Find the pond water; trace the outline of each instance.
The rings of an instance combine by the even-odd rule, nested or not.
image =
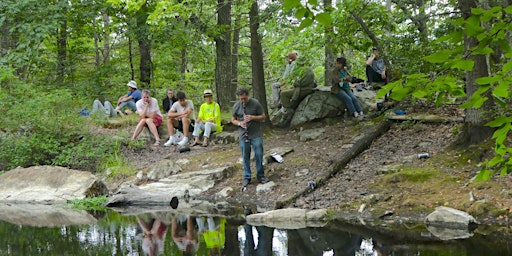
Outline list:
[[[5,212],[0,211],[0,255],[230,255],[292,255],[296,256],[325,255],[512,255],[512,238],[492,227],[482,228],[487,235],[483,235],[478,232],[471,233],[470,238],[444,241],[431,234],[424,226],[397,225],[391,228],[373,228],[334,220],[323,227],[313,227],[290,230],[284,230],[261,226],[257,227],[246,224],[243,215],[225,216],[207,215],[203,216],[177,215],[173,213],[165,212],[125,215],[112,211],[94,213],[80,212],[90,217],[81,224],[55,212],[49,212],[45,218],[35,217],[27,219],[20,211],[20,216],[2,216]]]

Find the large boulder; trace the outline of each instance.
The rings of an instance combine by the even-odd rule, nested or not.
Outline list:
[[[95,197],[108,194],[108,190],[105,184],[97,178],[90,172],[74,170],[62,167],[54,166],[33,166],[35,167],[23,168],[19,167],[0,175],[0,202],[25,202],[48,203],[63,203],[69,200],[80,199],[88,197]]]
[[[316,91],[309,95],[304,98],[296,109],[290,124],[290,127],[296,127],[308,122],[321,119],[328,117],[333,117],[340,116],[344,113],[345,105],[333,94],[327,91]]]
[[[319,86],[316,91],[302,100],[295,112],[290,124],[290,127],[296,127],[308,122],[330,117],[335,117],[344,115],[346,107],[344,103],[336,97],[336,95],[332,94],[329,87]],[[376,91],[363,89],[361,92],[354,89],[353,92],[358,99],[364,112],[367,112],[376,101]]]

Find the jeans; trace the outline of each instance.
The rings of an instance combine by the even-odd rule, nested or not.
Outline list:
[[[242,153],[244,173],[243,179],[251,179],[251,168],[250,163],[251,149],[251,145],[254,152],[254,156],[256,164],[256,168],[257,172],[256,176],[258,180],[264,178],[263,159],[263,141],[262,137],[258,137],[250,139],[246,142],[246,140],[241,137],[239,141],[240,147]]]
[[[272,95],[273,104],[276,106],[280,103],[280,99],[281,85],[280,83],[275,83],[271,85],[271,89]]]
[[[348,110],[350,115],[352,115],[356,112],[360,113],[361,112],[363,111],[361,106],[358,100],[352,91],[346,92],[346,91],[342,89],[336,96],[342,101],[344,102]]]
[[[126,106],[128,106],[133,112],[137,112],[135,111],[137,110],[135,102],[132,98],[131,100],[122,102],[119,104],[118,108],[121,109]]]
[[[203,130],[204,132],[203,136],[209,138],[212,131],[216,131],[216,127],[217,128],[215,123],[209,122],[203,123],[205,122],[196,122],[194,126],[194,130],[192,134],[194,137],[198,137],[200,135],[200,131]]]
[[[97,99],[95,100],[94,100],[92,108],[92,113],[95,113],[96,111],[100,111],[104,112],[107,116],[117,116],[117,112],[115,111],[113,106],[109,101],[105,101],[104,104],[104,105]]]

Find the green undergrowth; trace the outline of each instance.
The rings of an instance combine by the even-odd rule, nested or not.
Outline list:
[[[106,211],[107,209],[104,205],[104,203],[108,200],[108,196],[101,196],[99,197],[94,197],[90,198],[78,199],[68,201],[68,205],[69,203],[74,209],[83,210],[91,210],[102,211]]]
[[[400,171],[395,173],[389,174],[383,177],[382,178],[383,183],[387,183],[408,182],[425,182],[432,178],[437,176],[441,174],[441,172],[432,168],[421,169],[417,168],[405,168]]]

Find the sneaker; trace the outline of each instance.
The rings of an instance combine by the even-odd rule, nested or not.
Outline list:
[[[177,144],[174,142],[176,141],[175,136],[170,136],[168,141],[164,144],[165,147],[169,147],[169,146]]]
[[[242,187],[246,187],[250,184],[251,180],[252,179],[244,179]]]
[[[270,180],[265,177],[263,177],[257,180],[262,184],[268,183]]]
[[[179,146],[183,146],[187,144],[188,142],[188,137],[184,137],[178,144]]]

